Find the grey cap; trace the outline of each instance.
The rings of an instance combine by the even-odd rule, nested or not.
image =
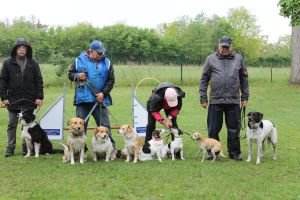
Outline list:
[[[226,47],[230,47],[232,42],[231,38],[227,36],[222,36],[219,41],[219,45],[223,47],[223,46]]]

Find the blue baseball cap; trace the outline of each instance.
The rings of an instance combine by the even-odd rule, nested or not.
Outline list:
[[[105,48],[103,47],[103,43],[102,42],[98,40],[94,40],[90,45],[90,49],[97,51],[99,53],[104,53],[105,52]]]

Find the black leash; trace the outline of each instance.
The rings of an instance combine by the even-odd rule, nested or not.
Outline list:
[[[185,134],[188,134],[186,135],[191,136],[191,134],[181,129],[178,129]]]
[[[120,124],[117,119],[116,119],[112,113],[108,108],[108,107],[104,102],[104,100],[102,103],[96,102],[89,114],[89,116],[85,119],[87,120],[90,116],[98,104],[99,104],[100,108],[100,112],[102,113],[102,107],[100,106],[104,106],[108,111],[110,115],[113,119],[113,120],[117,122],[118,125],[120,125]],[[97,90],[93,84],[87,79],[85,80],[85,84],[90,90],[94,95],[96,98],[97,92],[98,94]],[[102,121],[102,117],[100,123],[101,125],[102,123],[101,124]]]
[[[245,130],[246,126],[246,106],[243,106],[241,109],[241,121],[240,122],[241,126],[241,130]],[[246,131],[245,134],[243,138],[241,138],[242,140],[246,138]]]

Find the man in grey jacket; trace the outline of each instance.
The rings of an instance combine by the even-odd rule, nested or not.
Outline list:
[[[208,108],[207,124],[208,126],[208,136],[217,140],[219,140],[219,133],[222,127],[223,121],[223,114],[225,114],[225,119],[227,130],[227,147],[230,158],[238,161],[242,160],[240,146],[240,123],[241,117],[240,115],[242,107],[246,106],[249,97],[248,74],[246,66],[241,55],[233,52],[231,44],[231,38],[224,36],[220,38],[219,43],[218,50],[207,57],[204,66],[200,82],[199,90],[200,96],[200,103],[203,108]],[[210,84],[210,94],[208,99],[207,93],[209,82]],[[209,154],[207,159],[212,159],[211,155]]]

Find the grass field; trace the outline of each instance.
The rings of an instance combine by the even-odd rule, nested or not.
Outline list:
[[[195,155],[198,150],[198,144],[190,139],[188,135],[184,135],[184,151],[185,161],[177,160],[164,160],[163,164],[157,161],[139,162],[137,164],[127,163],[120,159],[107,163],[102,160],[94,163],[88,150],[88,161],[83,165],[77,164],[73,166],[61,162],[61,155],[42,156],[38,159],[33,157],[25,159],[21,156],[20,129],[18,129],[17,148],[13,157],[4,158],[3,153],[0,157],[0,200],[19,199],[25,200],[33,199],[37,200],[46,199],[91,199],[112,200],[116,199],[127,200],[141,199],[146,200],[174,199],[178,200],[185,199],[195,200],[202,199],[291,199],[300,200],[300,159],[299,155],[300,145],[299,123],[300,115],[298,109],[300,105],[300,87],[288,86],[289,69],[281,68],[273,69],[272,83],[270,79],[270,68],[249,68],[250,98],[247,111],[259,111],[264,113],[264,119],[270,119],[276,124],[279,136],[278,143],[278,160],[272,161],[272,148],[267,148],[261,164],[255,166],[255,156],[251,163],[245,162],[247,145],[245,140],[241,141],[243,161],[237,162],[226,158],[222,158],[214,163],[207,161],[203,163]],[[112,92],[114,104],[110,109],[117,121],[112,120],[111,124],[132,124],[131,92],[130,83],[137,84],[143,77],[154,77],[162,81],[171,81],[179,84],[186,93],[183,108],[178,120],[180,127],[187,132],[191,133],[197,130],[207,135],[206,120],[207,110],[200,108],[198,90],[198,81],[201,69],[200,67],[186,67],[183,72],[183,84],[180,80],[180,69],[176,67],[140,67],[119,66],[115,68],[117,82]],[[47,87],[45,91],[45,103],[37,115],[42,115],[64,89],[57,87]],[[6,143],[7,109],[0,109],[0,151],[4,152]],[[74,115],[76,109],[72,106],[74,89],[67,84],[66,93],[65,122]],[[143,103],[146,100],[156,82],[146,81],[137,90],[137,95]],[[53,70],[48,66],[42,68],[46,85],[53,85],[52,81],[60,82],[52,74]],[[123,147],[123,141],[114,129],[113,136],[119,149]],[[222,145],[226,154],[226,130],[224,127],[220,133]],[[91,150],[91,131],[88,131],[88,146]],[[61,148],[55,140],[54,147]],[[254,155],[256,152],[256,145],[254,145]],[[243,129],[240,135],[246,134]],[[93,119],[90,127],[94,126]]]

